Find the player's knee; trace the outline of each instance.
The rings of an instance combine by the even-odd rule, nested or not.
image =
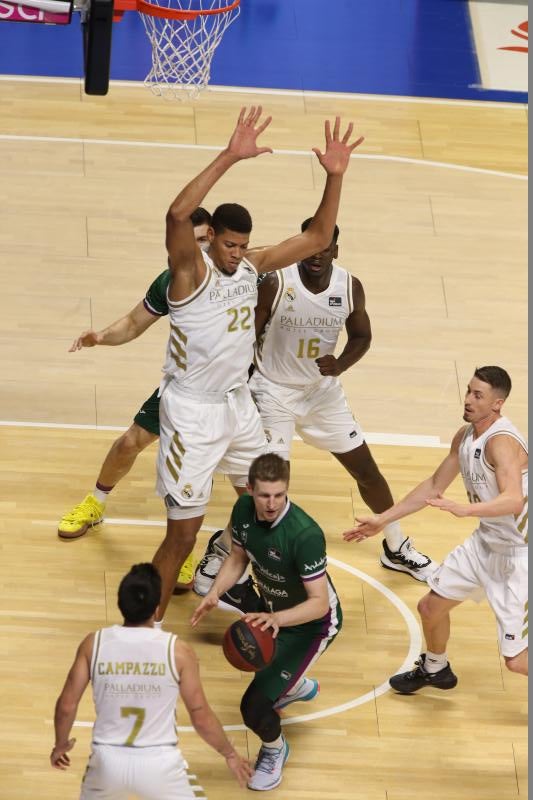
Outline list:
[[[507,669],[514,673],[528,675],[528,653],[527,649],[515,656],[511,657],[504,656],[504,658]]]
[[[281,734],[281,726],[279,716],[273,708],[273,701],[264,695],[252,682],[243,696],[240,707],[243,720],[246,726],[254,732],[263,741],[269,742],[275,740]]]
[[[383,479],[378,467],[376,463],[371,456],[360,461],[351,467],[350,472],[355,479],[359,486],[365,487],[372,487]]]
[[[141,452],[157,437],[146,432],[136,426],[132,425],[127,431],[118,438],[114,444],[114,448],[119,456],[126,458],[136,457]]]
[[[428,593],[419,600],[417,605],[417,609],[420,616],[423,620],[429,621],[435,617],[435,610],[434,605],[432,601],[431,595]]]

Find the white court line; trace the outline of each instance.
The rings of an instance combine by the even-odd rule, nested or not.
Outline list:
[[[181,150],[198,150],[219,152],[225,148],[221,146],[146,141],[99,139],[72,137],[56,137],[7,134],[0,134],[0,141],[16,141],[84,144],[137,147],[142,148],[159,148]],[[355,153],[351,157],[352,159],[382,161],[387,162],[413,164],[419,166],[426,166],[477,174],[509,178],[528,182],[528,176],[516,173],[493,170],[465,165],[399,156]],[[290,155],[300,157],[311,157],[313,152],[304,150],[274,149],[273,155]]]
[[[365,433],[365,441],[369,444],[393,446],[421,447],[446,449],[450,448],[450,443],[442,443],[438,436],[407,434],[400,434],[383,432],[373,433]],[[127,427],[83,424],[34,422],[0,420],[0,427],[44,428],[73,430],[116,431],[121,432],[126,431]],[[293,440],[302,441],[300,436],[295,435]]]
[[[421,651],[422,640],[419,625],[413,614],[403,601],[392,591],[379,581],[354,567],[336,559],[328,557],[328,563],[357,577],[371,586],[386,597],[401,615],[405,621],[409,637],[409,647],[406,657],[397,671],[401,672],[406,670],[414,661]],[[319,719],[336,715],[374,700],[391,689],[388,679],[378,686],[360,696],[338,705],[307,714],[282,719],[281,724],[284,726]],[[244,731],[248,729],[243,725],[229,725],[223,726],[225,731]],[[74,727],[92,727],[94,723],[80,720],[74,722]],[[194,732],[193,726],[178,726],[178,732]],[[52,722],[47,720],[48,725]]]
[[[297,90],[251,87],[226,86],[210,85],[204,91],[204,95],[211,92],[216,93],[255,94],[301,98],[329,99],[371,101],[395,103],[411,103],[429,105],[437,105],[460,106],[475,108],[504,108],[509,109],[518,108],[522,110],[528,107],[527,103],[522,103],[479,100],[462,100],[450,98],[436,98],[394,95],[384,95],[303,90]],[[77,85],[81,86],[83,78],[74,78],[46,76],[33,76],[1,74],[0,81],[8,81],[32,83],[51,83]],[[110,80],[110,86],[126,88],[146,89],[145,81]],[[474,85],[472,88],[479,88]]]

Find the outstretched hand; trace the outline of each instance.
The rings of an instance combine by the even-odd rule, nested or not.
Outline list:
[[[364,141],[364,137],[360,136],[357,140],[350,144],[349,141],[353,131],[353,123],[350,122],[344,136],[340,137],[340,128],[341,122],[340,117],[336,116],[332,135],[331,130],[331,125],[328,119],[325,123],[325,135],[326,143],[325,152],[323,153],[317,148],[313,148],[313,151],[328,175],[343,175],[348,166],[351,155],[355,149]]]
[[[202,600],[193,613],[190,619],[190,623],[192,627],[195,627],[203,616],[218,606],[218,595],[215,591],[211,590]]]
[[[355,541],[359,542],[377,534],[383,527],[379,522],[378,517],[373,517],[355,518],[358,523],[353,529],[343,532],[342,536],[345,541]]]
[[[82,333],[73,343],[70,348],[68,352],[74,352],[81,349],[85,347],[93,347],[99,344],[101,340],[100,334],[92,330],[90,330]]]
[[[262,106],[252,106],[248,114],[246,107],[242,107],[239,116],[238,121],[227,148],[228,152],[240,160],[255,157],[264,153],[273,153],[272,149],[268,147],[257,147],[257,140],[261,133],[267,128],[273,118],[269,115],[264,121],[260,123],[260,119],[262,114]]]

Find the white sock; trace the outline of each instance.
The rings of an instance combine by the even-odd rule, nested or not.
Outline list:
[[[432,652],[428,650],[426,653],[426,657],[424,663],[424,668],[428,673],[433,674],[443,669],[447,666],[448,662],[447,653],[437,654]]]
[[[104,504],[107,502],[108,496],[113,487],[106,487],[106,489],[99,488],[98,484],[93,491],[93,495],[99,503]]]
[[[280,735],[277,739],[272,742],[262,742],[262,746],[269,749],[281,749],[283,746],[283,735]]]
[[[401,544],[407,538],[403,535],[400,524],[397,520],[386,525],[383,530],[386,541],[388,546],[391,551],[395,552],[399,551]]]

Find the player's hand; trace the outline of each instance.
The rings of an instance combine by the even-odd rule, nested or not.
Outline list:
[[[74,352],[81,349],[85,347],[93,347],[100,344],[101,339],[101,335],[93,330],[89,330],[82,333],[73,343],[69,349],[69,352]]]
[[[51,766],[57,769],[66,770],[70,765],[70,759],[67,754],[74,746],[76,739],[72,738],[67,741],[64,745],[58,745],[56,744],[52,750],[50,757]]]
[[[355,541],[360,542],[379,533],[384,527],[379,521],[379,517],[376,516],[372,517],[356,518],[356,520],[359,524],[352,529],[343,532],[342,536],[345,541]]]
[[[465,517],[470,515],[470,505],[461,504],[446,498],[440,494],[436,498],[432,499],[426,500],[426,504],[433,507],[438,508],[443,511],[447,511],[457,517]]]
[[[240,160],[255,157],[264,153],[272,153],[272,149],[268,147],[258,147],[256,142],[261,133],[267,128],[273,118],[269,116],[261,123],[262,106],[255,107],[253,105],[248,113],[246,107],[242,107],[239,116],[238,121],[227,148],[229,153]]]
[[[339,376],[342,372],[339,366],[337,358],[333,354],[328,354],[315,359],[315,362],[319,369],[320,374],[324,376]]]
[[[253,774],[253,770],[249,762],[235,751],[225,758],[228,767],[234,775],[242,789],[245,788],[248,782],[251,778]]]
[[[272,637],[276,638],[280,628],[276,614],[267,612],[258,612],[256,613],[251,613],[244,615],[243,619],[247,623],[251,624],[251,627],[260,627],[260,629],[264,631],[272,627]]]
[[[332,135],[330,121],[326,119],[325,126],[325,133],[326,143],[325,152],[323,153],[317,148],[313,148],[313,151],[328,175],[343,175],[348,166],[352,152],[364,141],[364,137],[360,136],[357,140],[350,144],[349,141],[353,131],[353,123],[350,122],[344,135],[340,138],[340,128],[341,122],[340,117],[336,117]]]
[[[193,613],[190,619],[190,623],[192,627],[195,627],[203,616],[204,616],[217,606],[219,597],[217,592],[212,589],[203,599]]]

